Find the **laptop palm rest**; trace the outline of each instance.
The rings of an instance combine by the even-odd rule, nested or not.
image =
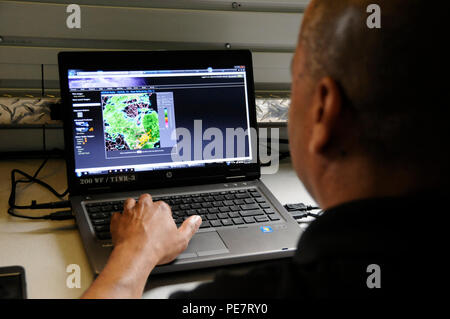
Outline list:
[[[197,233],[191,240],[187,249],[183,253],[179,255],[177,259],[181,259],[198,257],[214,255],[219,254],[229,253],[229,251],[225,245],[223,241],[216,231],[208,232]]]

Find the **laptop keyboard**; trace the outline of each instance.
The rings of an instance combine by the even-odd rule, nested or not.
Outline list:
[[[201,229],[208,228],[219,228],[239,225],[254,224],[272,221],[277,221],[281,219],[279,215],[257,189],[252,188],[248,189],[243,189],[227,191],[198,193],[192,194],[168,196],[157,196],[153,197],[153,201],[163,200],[171,206],[173,219],[178,227],[183,223],[183,221],[193,215],[200,215],[202,219]],[[112,213],[123,211],[123,200],[117,201],[109,201],[86,203],[86,208],[97,238],[102,239],[111,239],[110,228],[110,220]]]

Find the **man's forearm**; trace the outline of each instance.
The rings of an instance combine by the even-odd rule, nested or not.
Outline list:
[[[120,246],[114,248],[106,265],[102,272],[88,290],[83,294],[82,298],[92,299],[121,298],[141,298],[146,281],[150,273],[156,265],[153,257],[146,254],[137,254],[130,249],[130,247],[125,248]]]

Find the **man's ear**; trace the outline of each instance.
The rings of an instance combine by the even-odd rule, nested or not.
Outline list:
[[[310,142],[309,145],[309,149],[311,153],[322,153],[329,145],[332,139],[333,132],[341,115],[342,107],[342,98],[341,93],[337,84],[331,77],[326,77],[321,79],[316,87],[313,98],[312,117],[313,122]]]

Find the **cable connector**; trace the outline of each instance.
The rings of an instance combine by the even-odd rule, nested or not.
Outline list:
[[[285,208],[289,211],[307,211],[320,209],[319,207],[308,205],[303,204],[305,203],[298,203],[296,204],[289,204],[285,205]]]
[[[294,204],[288,204],[284,205],[285,208],[294,219],[299,220],[307,217],[311,217],[316,218],[320,216],[322,212],[322,211],[316,214],[309,211],[314,210],[319,210],[320,208],[315,206],[307,205],[303,203],[298,203]]]
[[[74,217],[71,210],[68,210],[64,211],[60,211],[52,213],[48,215],[48,219],[53,220],[64,220],[73,219]]]
[[[70,201],[66,200],[62,201],[45,203],[38,204],[35,200],[33,200],[29,209],[48,209],[61,208],[65,208],[70,207]]]

